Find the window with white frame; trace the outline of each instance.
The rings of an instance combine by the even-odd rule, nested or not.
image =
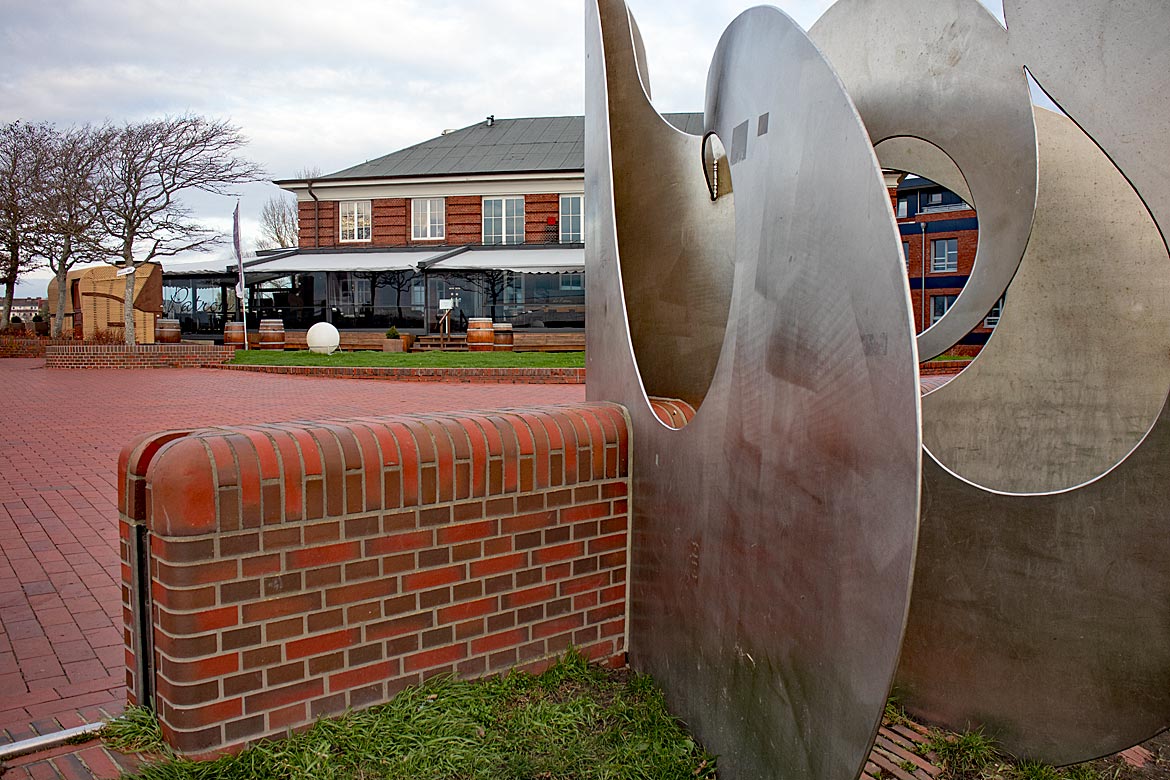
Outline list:
[[[579,243],[583,242],[582,227],[582,212],[583,196],[579,194],[561,195],[560,200],[560,243]]]
[[[941,205],[943,201],[943,196],[941,192],[933,192],[929,193],[927,197],[928,205],[933,206]]]
[[[1004,297],[1001,297],[987,314],[984,320],[984,327],[995,329],[1000,319],[1004,302]]]
[[[932,241],[932,257],[931,272],[955,272],[958,268],[958,260],[957,239],[953,238],[937,239]]]
[[[902,251],[905,264],[908,270],[910,261],[910,243],[906,241],[902,241]]]
[[[577,272],[562,272],[560,275],[560,290],[583,290],[583,273]]]
[[[525,232],[524,196],[514,197],[485,197],[482,202],[483,206],[483,244],[519,244],[524,242]]]
[[[897,203],[897,218],[903,219],[908,217],[908,202],[906,198],[898,198]]]
[[[954,303],[958,295],[937,295],[931,297],[931,325],[936,324],[945,314]]]
[[[412,212],[412,239],[422,241],[441,240],[445,238],[445,198],[415,198],[411,200]]]
[[[344,201],[339,203],[340,219],[340,242],[368,241],[371,239],[371,229],[372,221],[370,201]]]
[[[411,285],[411,307],[421,307],[425,306],[426,300],[426,291],[425,280],[420,276],[412,280]]]

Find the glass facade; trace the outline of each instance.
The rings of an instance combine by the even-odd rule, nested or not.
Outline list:
[[[452,331],[463,331],[472,317],[490,317],[496,322],[509,322],[517,328],[584,328],[585,304],[583,272],[525,274],[502,270],[432,271],[397,270],[350,272],[312,272],[288,274],[249,275],[248,314],[250,328],[257,327],[260,319],[282,319],[286,330],[303,330],[320,321],[330,322],[340,329],[381,330],[391,326],[416,332],[436,332],[441,314],[439,300],[453,298]],[[222,336],[225,322],[240,320],[233,276],[164,278],[164,316],[179,320],[182,333]]]
[[[224,323],[237,318],[238,309],[234,288],[235,278],[226,276],[208,276],[204,277],[164,277],[163,300],[163,317],[179,320],[181,332],[191,334],[223,334]]]

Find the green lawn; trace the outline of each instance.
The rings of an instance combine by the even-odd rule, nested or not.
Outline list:
[[[649,677],[588,666],[579,654],[572,652],[540,676],[517,672],[471,683],[441,677],[402,692],[391,703],[317,722],[311,729],[209,762],[194,762],[168,755],[152,715],[135,709],[105,727],[102,739],[115,750],[154,752],[160,759],[142,766],[133,777],[149,780],[483,780],[704,780],[715,777],[715,759],[694,742],[666,709],[662,694]]]
[[[451,352],[389,353],[369,351],[335,352],[331,356],[305,351],[282,351],[238,350],[232,363],[238,365],[377,367],[436,368],[580,368],[585,366],[584,352]]]

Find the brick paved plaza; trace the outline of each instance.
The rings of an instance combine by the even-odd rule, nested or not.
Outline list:
[[[285,420],[329,419],[423,411],[491,408],[583,401],[583,385],[458,385],[305,378],[213,370],[127,370],[59,371],[43,369],[44,360],[0,359],[0,384],[6,396],[0,418],[0,627],[0,744],[97,720],[120,711],[125,694],[117,520],[117,458],[122,446],[139,433],[175,428]]]

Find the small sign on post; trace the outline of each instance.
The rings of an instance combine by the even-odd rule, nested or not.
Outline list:
[[[124,267],[126,268],[121,268],[116,271],[116,276],[121,277],[129,275],[135,271],[135,267]]]

